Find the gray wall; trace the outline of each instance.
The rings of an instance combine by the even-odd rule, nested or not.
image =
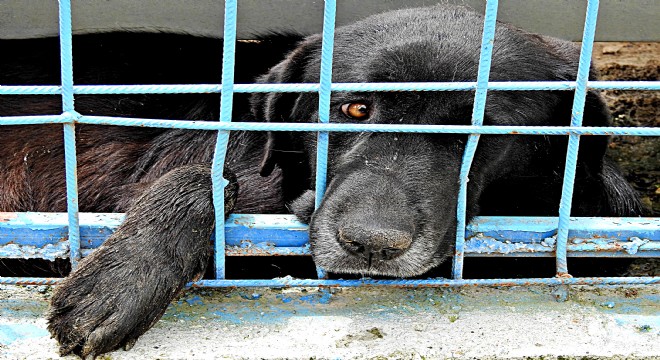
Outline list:
[[[75,33],[85,33],[120,29],[143,30],[165,30],[215,36],[222,35],[224,0],[73,0],[73,20]],[[239,38],[248,39],[256,34],[270,30],[295,30],[306,34],[320,31],[322,24],[323,0],[239,0]],[[572,40],[580,39],[587,0],[501,0],[498,18],[517,25],[527,30]],[[597,41],[655,41],[660,40],[660,0],[601,0],[597,32]],[[53,35],[57,34],[57,0],[0,0],[0,38],[20,38]],[[338,0],[338,10],[337,21],[339,25],[351,22],[371,14],[391,9],[435,4],[439,2],[465,4],[483,12],[485,0]]]

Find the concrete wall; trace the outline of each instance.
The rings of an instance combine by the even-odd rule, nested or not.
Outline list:
[[[140,30],[164,30],[214,36],[222,35],[224,0],[73,0],[73,21],[75,34],[121,29]],[[319,32],[322,26],[323,0],[239,0],[238,26],[239,38],[248,39],[256,34],[274,30],[295,30],[305,34]],[[519,26],[527,30],[573,40],[580,40],[586,5],[586,1],[566,0],[502,0],[500,4],[499,19]],[[657,19],[660,12],[660,0],[601,0],[598,24],[597,41],[655,41],[660,39],[660,23]],[[57,10],[57,0],[0,0],[0,38],[20,38],[55,35],[58,29]],[[437,3],[459,3],[483,11],[485,0],[339,0],[337,20],[339,25],[348,23],[372,14],[391,9],[429,5]]]

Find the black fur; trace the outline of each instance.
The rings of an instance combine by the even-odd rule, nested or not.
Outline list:
[[[80,210],[90,212],[127,211],[127,219],[113,235],[56,288],[51,300],[48,329],[60,343],[62,356],[69,353],[93,357],[120,347],[128,347],[158,320],[167,306],[185,284],[204,273],[210,254],[214,213],[210,195],[209,168],[216,136],[214,132],[80,125],[76,125]],[[138,34],[110,33],[74,37],[75,83],[81,84],[170,83],[219,83],[222,40],[167,34]],[[58,125],[0,127],[0,211],[65,211],[62,128]],[[224,192],[227,200],[224,212],[279,213],[286,211],[281,185],[281,171],[276,168],[268,178],[258,173],[266,136],[262,133],[234,132],[230,137],[225,173],[231,183]],[[219,95],[142,95],[76,96],[76,110],[81,113],[191,120],[213,120],[218,118]],[[2,53],[21,54],[18,58],[1,57],[0,62],[0,84],[56,84],[59,80],[57,38],[27,40],[1,40]],[[299,36],[268,36],[257,42],[238,42],[236,82],[249,82],[280,60],[299,40]],[[54,96],[3,96],[0,100],[0,116],[61,113],[61,98]],[[236,95],[234,109],[237,120],[252,121],[247,95]]]
[[[208,170],[215,134],[208,132],[85,126],[77,126],[82,211],[128,211],[127,220],[114,235],[59,286],[53,296],[48,328],[61,344],[61,354],[98,355],[122,346],[128,347],[156,321],[184,284],[203,272],[209,256],[213,217]],[[334,133],[330,136],[328,191],[318,211],[313,209],[316,135],[312,133],[237,133],[232,134],[226,166],[238,176],[226,193],[238,212],[285,212],[287,207],[310,225],[310,238],[315,262],[331,272],[373,275],[410,276],[422,274],[450,257],[455,236],[458,172],[467,136],[442,134]],[[334,82],[474,81],[476,77],[483,17],[463,8],[449,5],[384,13],[336,30],[333,70]],[[567,140],[565,136],[483,136],[471,170],[468,194],[468,220],[476,215],[557,215]],[[74,38],[76,83],[219,83],[221,41],[166,34],[104,34]],[[26,126],[0,129],[1,211],[64,211],[65,201],[61,143],[58,126]],[[342,114],[342,104],[362,102],[371,107],[368,123],[469,124],[474,94],[467,92],[341,93],[331,95],[331,122],[355,121]],[[490,80],[574,80],[579,52],[571,43],[527,33],[503,23],[498,24]],[[640,202],[615,165],[604,156],[608,140],[604,135],[582,137],[572,215],[635,216],[643,212]],[[249,82],[261,72],[260,83],[319,82],[321,36],[304,38],[284,59],[285,53],[300,39],[293,37],[271,37],[259,43],[238,43],[237,82]],[[139,95],[135,96],[76,96],[76,109],[82,113],[125,116],[207,120],[218,118],[218,95]],[[573,93],[554,91],[502,91],[489,92],[484,123],[506,125],[565,125],[569,123]],[[6,53],[26,55],[14,61],[1,57],[0,81],[6,84],[58,83],[56,40],[0,41]],[[234,118],[246,121],[317,122],[318,96],[311,93],[254,94],[250,100],[237,94]],[[2,97],[0,115],[55,113],[61,111],[58,97]],[[609,114],[599,94],[590,91],[585,110],[585,126],[609,126]]]

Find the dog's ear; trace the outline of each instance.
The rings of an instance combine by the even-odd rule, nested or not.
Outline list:
[[[321,43],[321,36],[315,35],[307,38],[281,62],[275,66],[266,74],[257,79],[257,83],[302,83],[310,60],[315,52],[320,51]],[[252,112],[257,121],[274,122],[294,122],[302,119],[292,119],[292,114],[296,106],[300,93],[285,92],[287,93],[255,93],[250,100]],[[285,152],[298,151],[302,149],[292,149],[293,144],[288,134],[269,132],[263,159],[261,163],[260,173],[263,177],[270,175],[276,164],[280,163],[279,154]]]

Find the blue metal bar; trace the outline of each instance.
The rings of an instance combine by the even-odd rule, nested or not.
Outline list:
[[[469,173],[479,140],[479,135],[471,135],[468,138],[463,157],[459,176],[460,182],[458,196],[457,215],[457,224],[455,246],[452,268],[452,275],[453,279],[462,279],[464,261],[465,247],[466,212],[467,196],[467,184],[469,180]]]
[[[638,242],[613,242],[601,245],[595,244],[574,245],[570,244],[567,247],[569,257],[610,258],[660,258],[660,243],[656,242],[642,244]],[[555,247],[542,244],[526,244],[506,242],[495,242],[491,240],[486,242],[477,242],[470,239],[465,246],[465,257],[555,257]],[[266,245],[260,245],[254,248],[233,246],[226,245],[226,256],[312,256],[310,246],[294,247],[273,247]],[[57,258],[65,257],[68,252],[68,246],[64,250],[58,247],[54,247],[48,251],[42,251],[42,249],[27,249],[23,246],[0,247],[0,257],[7,258],[23,259],[28,258],[38,258],[52,261]],[[90,256],[94,249],[81,249],[82,257]],[[34,252],[40,252],[41,257],[34,256]]]
[[[260,246],[248,247],[227,246],[226,253],[227,256],[311,256],[311,251],[309,245],[298,247],[277,247],[270,245],[258,245]]]
[[[558,227],[557,246],[557,276],[570,276],[568,273],[566,256],[571,206],[573,194],[573,190],[576,173],[579,145],[579,134],[570,134],[569,138],[562,190],[562,196],[560,201]],[[571,127],[582,127],[587,91],[587,84],[589,76],[598,12],[599,0],[588,0],[583,37],[576,81],[577,85],[574,96],[571,123]]]
[[[498,0],[487,0],[485,12],[482,39],[478,69],[477,81],[472,116],[472,125],[481,126],[484,118],[487,94],[487,90],[489,78],[493,48],[495,37],[496,24],[498,5]]]
[[[320,70],[319,95],[319,123],[325,124],[329,123],[330,117],[330,107],[332,76],[332,68],[334,41],[336,10],[336,0],[325,0],[324,9],[324,17],[322,39],[322,46]],[[317,138],[315,186],[315,208],[319,207],[326,189],[329,134],[325,131],[319,131]],[[326,273],[321,267],[317,266],[317,275],[319,279],[323,279],[327,277]]]
[[[66,114],[62,115],[41,115],[19,116],[12,116],[4,117],[0,116],[0,126],[5,125],[25,125],[48,124],[63,124],[69,122],[71,117],[70,114]]]
[[[242,122],[222,123],[210,120],[206,121],[171,120],[93,116],[80,116],[75,122],[85,124],[186,129],[205,130],[212,131],[216,130],[277,131],[290,131],[377,132],[430,133],[514,135],[567,135],[571,134],[592,135],[660,136],[660,128],[650,127],[593,127],[549,126],[515,126],[511,125],[503,126],[441,125],[385,124],[295,123],[276,123]],[[0,117],[0,125],[56,124],[70,122],[71,113],[62,115],[34,116],[18,116]]]
[[[231,123],[232,117],[235,55],[237,11],[237,0],[225,0],[225,7],[224,31],[222,77],[220,123]],[[218,131],[211,174],[213,186],[213,200],[215,211],[215,223],[221,225],[224,221],[224,189],[229,182],[223,178],[223,172],[230,134],[229,131]],[[215,226],[215,240],[214,254],[216,279],[224,279],[225,275],[225,230],[223,226]]]
[[[75,123],[68,123],[64,125],[64,140],[65,162],[66,183],[67,203],[67,209],[69,216],[69,225],[68,233],[70,257],[72,268],[75,269],[81,257],[80,252],[80,241],[79,218],[77,172],[77,165],[75,141]]]
[[[243,246],[247,243],[264,242],[278,246],[289,247],[303,246],[308,242],[307,226],[297,220],[294,215],[274,214],[231,214],[225,223],[226,243],[233,246]],[[557,233],[557,217],[503,217],[481,216],[473,219],[467,226],[466,238],[485,237],[503,241],[538,243],[552,239]],[[0,212],[0,245],[6,245],[20,242],[25,245],[43,246],[60,240],[67,231],[67,213],[44,213],[32,212],[4,213]],[[627,241],[631,238],[636,237],[660,242],[660,217],[633,217],[629,218],[609,217],[570,217],[570,224],[569,240],[592,239]],[[97,247],[124,221],[124,214],[88,213],[80,213],[80,221],[85,250]]]
[[[63,112],[70,112],[75,111],[74,107],[73,86],[73,66],[72,43],[71,14],[71,5],[70,0],[59,0],[59,28],[60,50],[61,74],[61,80],[62,84],[61,88],[63,107]]]
[[[423,280],[375,280],[371,279],[353,280],[313,280],[281,278],[269,280],[226,280],[222,281],[212,280],[203,280],[189,285],[195,286],[216,287],[262,287],[266,286],[273,287],[292,287],[296,286],[311,287],[333,287],[337,286],[346,287],[371,286],[416,287],[447,287],[478,286],[518,286],[541,285],[612,285],[635,284],[643,285],[654,284],[660,284],[660,277],[603,277],[601,278],[536,278],[514,279],[491,279],[455,280],[442,278]]]
[[[409,287],[452,287],[475,286],[519,286],[542,285],[645,285],[660,284],[660,277],[601,277],[599,278],[540,278],[504,279],[453,280],[441,278],[422,280],[375,280],[371,279],[353,280],[320,280],[284,278],[260,280],[203,280],[187,285],[195,287],[341,287],[376,286]],[[58,283],[63,279],[51,278],[30,278],[0,277],[0,284],[33,285],[53,285]]]
[[[73,80],[73,67],[71,17],[71,7],[70,0],[59,0],[60,51],[62,91],[62,101],[64,114],[71,114],[70,122],[64,124],[64,150],[66,182],[68,220],[69,226],[68,233],[70,260],[72,268],[76,268],[81,257],[80,250],[80,235],[79,231],[78,206],[77,161],[76,157],[75,136],[75,124],[73,121],[76,115],[74,107]]]
[[[220,93],[222,89],[222,84],[162,84],[146,84],[142,85],[74,85],[73,94],[174,94],[197,93]],[[369,91],[470,91],[476,89],[477,82],[423,82],[401,83],[331,83],[331,91],[341,92],[352,91],[358,92]],[[488,83],[488,90],[495,91],[513,91],[552,90],[569,91],[576,89],[576,81],[520,81],[502,82],[494,81]],[[320,84],[292,83],[290,84],[234,84],[234,93],[275,92],[319,92]],[[592,89],[605,90],[660,90],[660,81],[587,81],[587,87]],[[6,86],[0,85],[0,95],[60,95],[62,91],[60,86]]]
[[[498,0],[488,0],[486,6],[484,21],[476,88],[471,122],[473,126],[482,126],[485,112],[487,91],[495,32],[498,4]],[[457,215],[457,225],[455,249],[453,260],[453,273],[452,275],[454,279],[462,279],[466,221],[467,188],[470,170],[478,144],[480,135],[478,134],[470,134],[465,148],[460,171],[460,183],[458,196]]]
[[[320,72],[319,95],[319,123],[329,123],[330,117],[330,107],[332,74],[332,63],[334,40],[335,21],[336,13],[336,0],[325,0],[323,33]],[[315,191],[316,198],[315,203],[316,209],[320,205],[326,186],[328,147],[328,133],[322,130],[318,135],[316,168]]]
[[[465,256],[554,256],[557,231],[557,217],[476,217],[466,228]],[[660,218],[571,218],[568,251],[571,256],[627,256],[660,257]],[[226,254],[231,256],[248,255],[309,255],[307,225],[298,222],[294,215],[246,215],[232,214],[225,223]],[[0,213],[0,258],[40,258],[50,260],[67,257],[68,252],[66,237],[68,221],[66,213]],[[84,255],[101,245],[124,220],[123,214],[82,213],[80,217],[82,246]]]

